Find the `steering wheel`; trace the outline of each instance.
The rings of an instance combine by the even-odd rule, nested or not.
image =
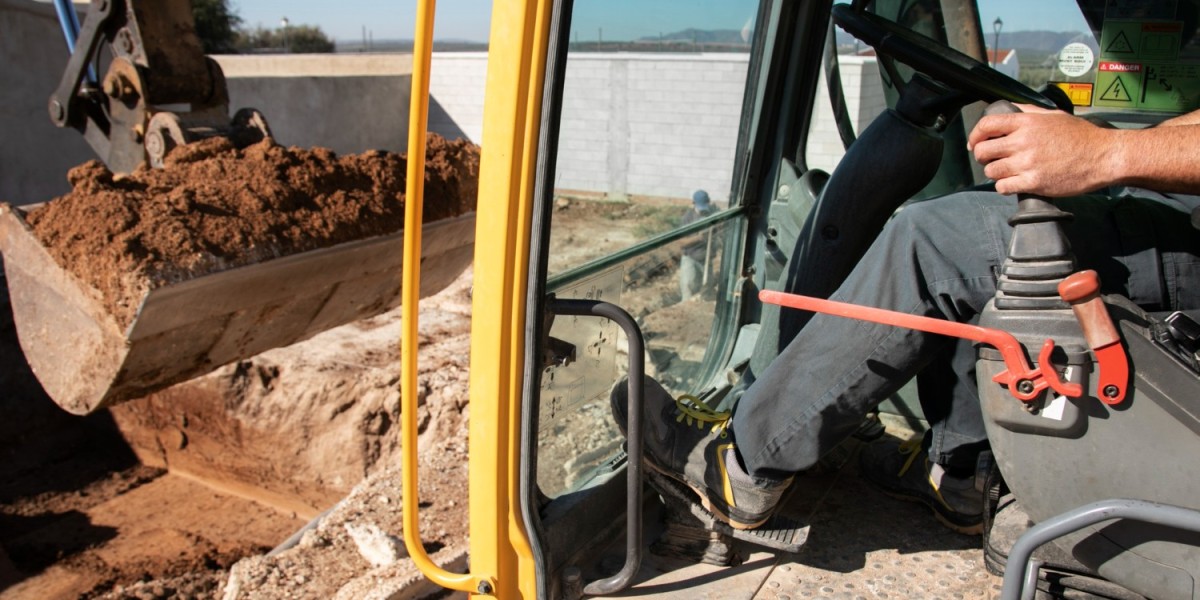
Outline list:
[[[1005,100],[1015,103],[1031,104],[1048,109],[1059,108],[1051,99],[1014,79],[988,67],[974,58],[941,44],[872,13],[856,10],[846,3],[832,6],[832,16],[835,23],[851,35],[874,48],[879,55],[892,58],[974,99],[990,102]]]

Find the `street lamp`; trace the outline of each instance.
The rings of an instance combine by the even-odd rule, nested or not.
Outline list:
[[[285,15],[281,20],[281,26],[283,30],[283,41],[284,45],[285,53],[290,53],[288,34],[289,20]]]
[[[1000,17],[997,17],[993,23],[994,33],[994,43],[992,57],[992,67],[995,69],[999,61],[999,35],[1003,26],[1003,22]]]

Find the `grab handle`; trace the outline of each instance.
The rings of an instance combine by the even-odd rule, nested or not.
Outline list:
[[[548,302],[547,308],[550,312],[560,315],[591,316],[606,318],[616,322],[625,332],[629,345],[627,431],[627,508],[626,559],[623,567],[616,575],[589,583],[583,590],[586,595],[599,596],[620,592],[629,586],[640,567],[642,556],[642,418],[643,409],[645,345],[642,333],[635,320],[622,307],[603,301],[554,298]]]

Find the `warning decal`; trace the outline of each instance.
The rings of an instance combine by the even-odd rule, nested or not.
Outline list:
[[[1093,106],[1101,107],[1172,111],[1186,111],[1200,107],[1200,63],[1180,60],[1180,51],[1184,36],[1183,23],[1175,19],[1174,2],[1155,3],[1148,0],[1106,0],[1106,16],[1101,33],[1099,63],[1094,82]]]
[[[1115,38],[1108,43],[1104,50],[1104,55],[1117,54],[1127,54],[1132,55],[1135,51],[1133,46],[1129,41],[1124,31],[1120,31]]]
[[[1092,103],[1093,85],[1089,83],[1061,82],[1056,82],[1052,84],[1064,91],[1074,106],[1090,106]]]
[[[1112,81],[1100,96],[1100,100],[1118,102],[1130,103],[1134,100],[1130,94],[1128,89],[1120,76],[1118,76]]]
[[[1119,60],[1173,60],[1177,58],[1181,47],[1183,24],[1179,21],[1106,20],[1103,26],[1100,43],[1101,57]]]
[[[1143,65],[1139,63],[1103,60],[1099,64],[1095,85],[1095,90],[1099,94],[1095,99],[1095,106],[1119,108],[1138,108],[1138,101],[1142,96]]]

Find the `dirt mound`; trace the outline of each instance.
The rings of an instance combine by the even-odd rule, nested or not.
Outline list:
[[[340,157],[327,148],[305,149],[275,145],[270,139],[239,150],[224,138],[214,138],[176,149],[168,158],[165,170],[142,168],[127,177],[116,176],[96,160],[69,171],[73,191],[31,212],[27,218],[36,235],[62,266],[99,291],[106,305],[122,326],[129,325],[145,291],[165,284],[270,258],[399,231],[403,226],[407,160],[404,155],[380,151]],[[425,176],[425,221],[433,221],[473,210],[478,187],[479,148],[466,140],[448,141],[432,133],[428,143]]]

